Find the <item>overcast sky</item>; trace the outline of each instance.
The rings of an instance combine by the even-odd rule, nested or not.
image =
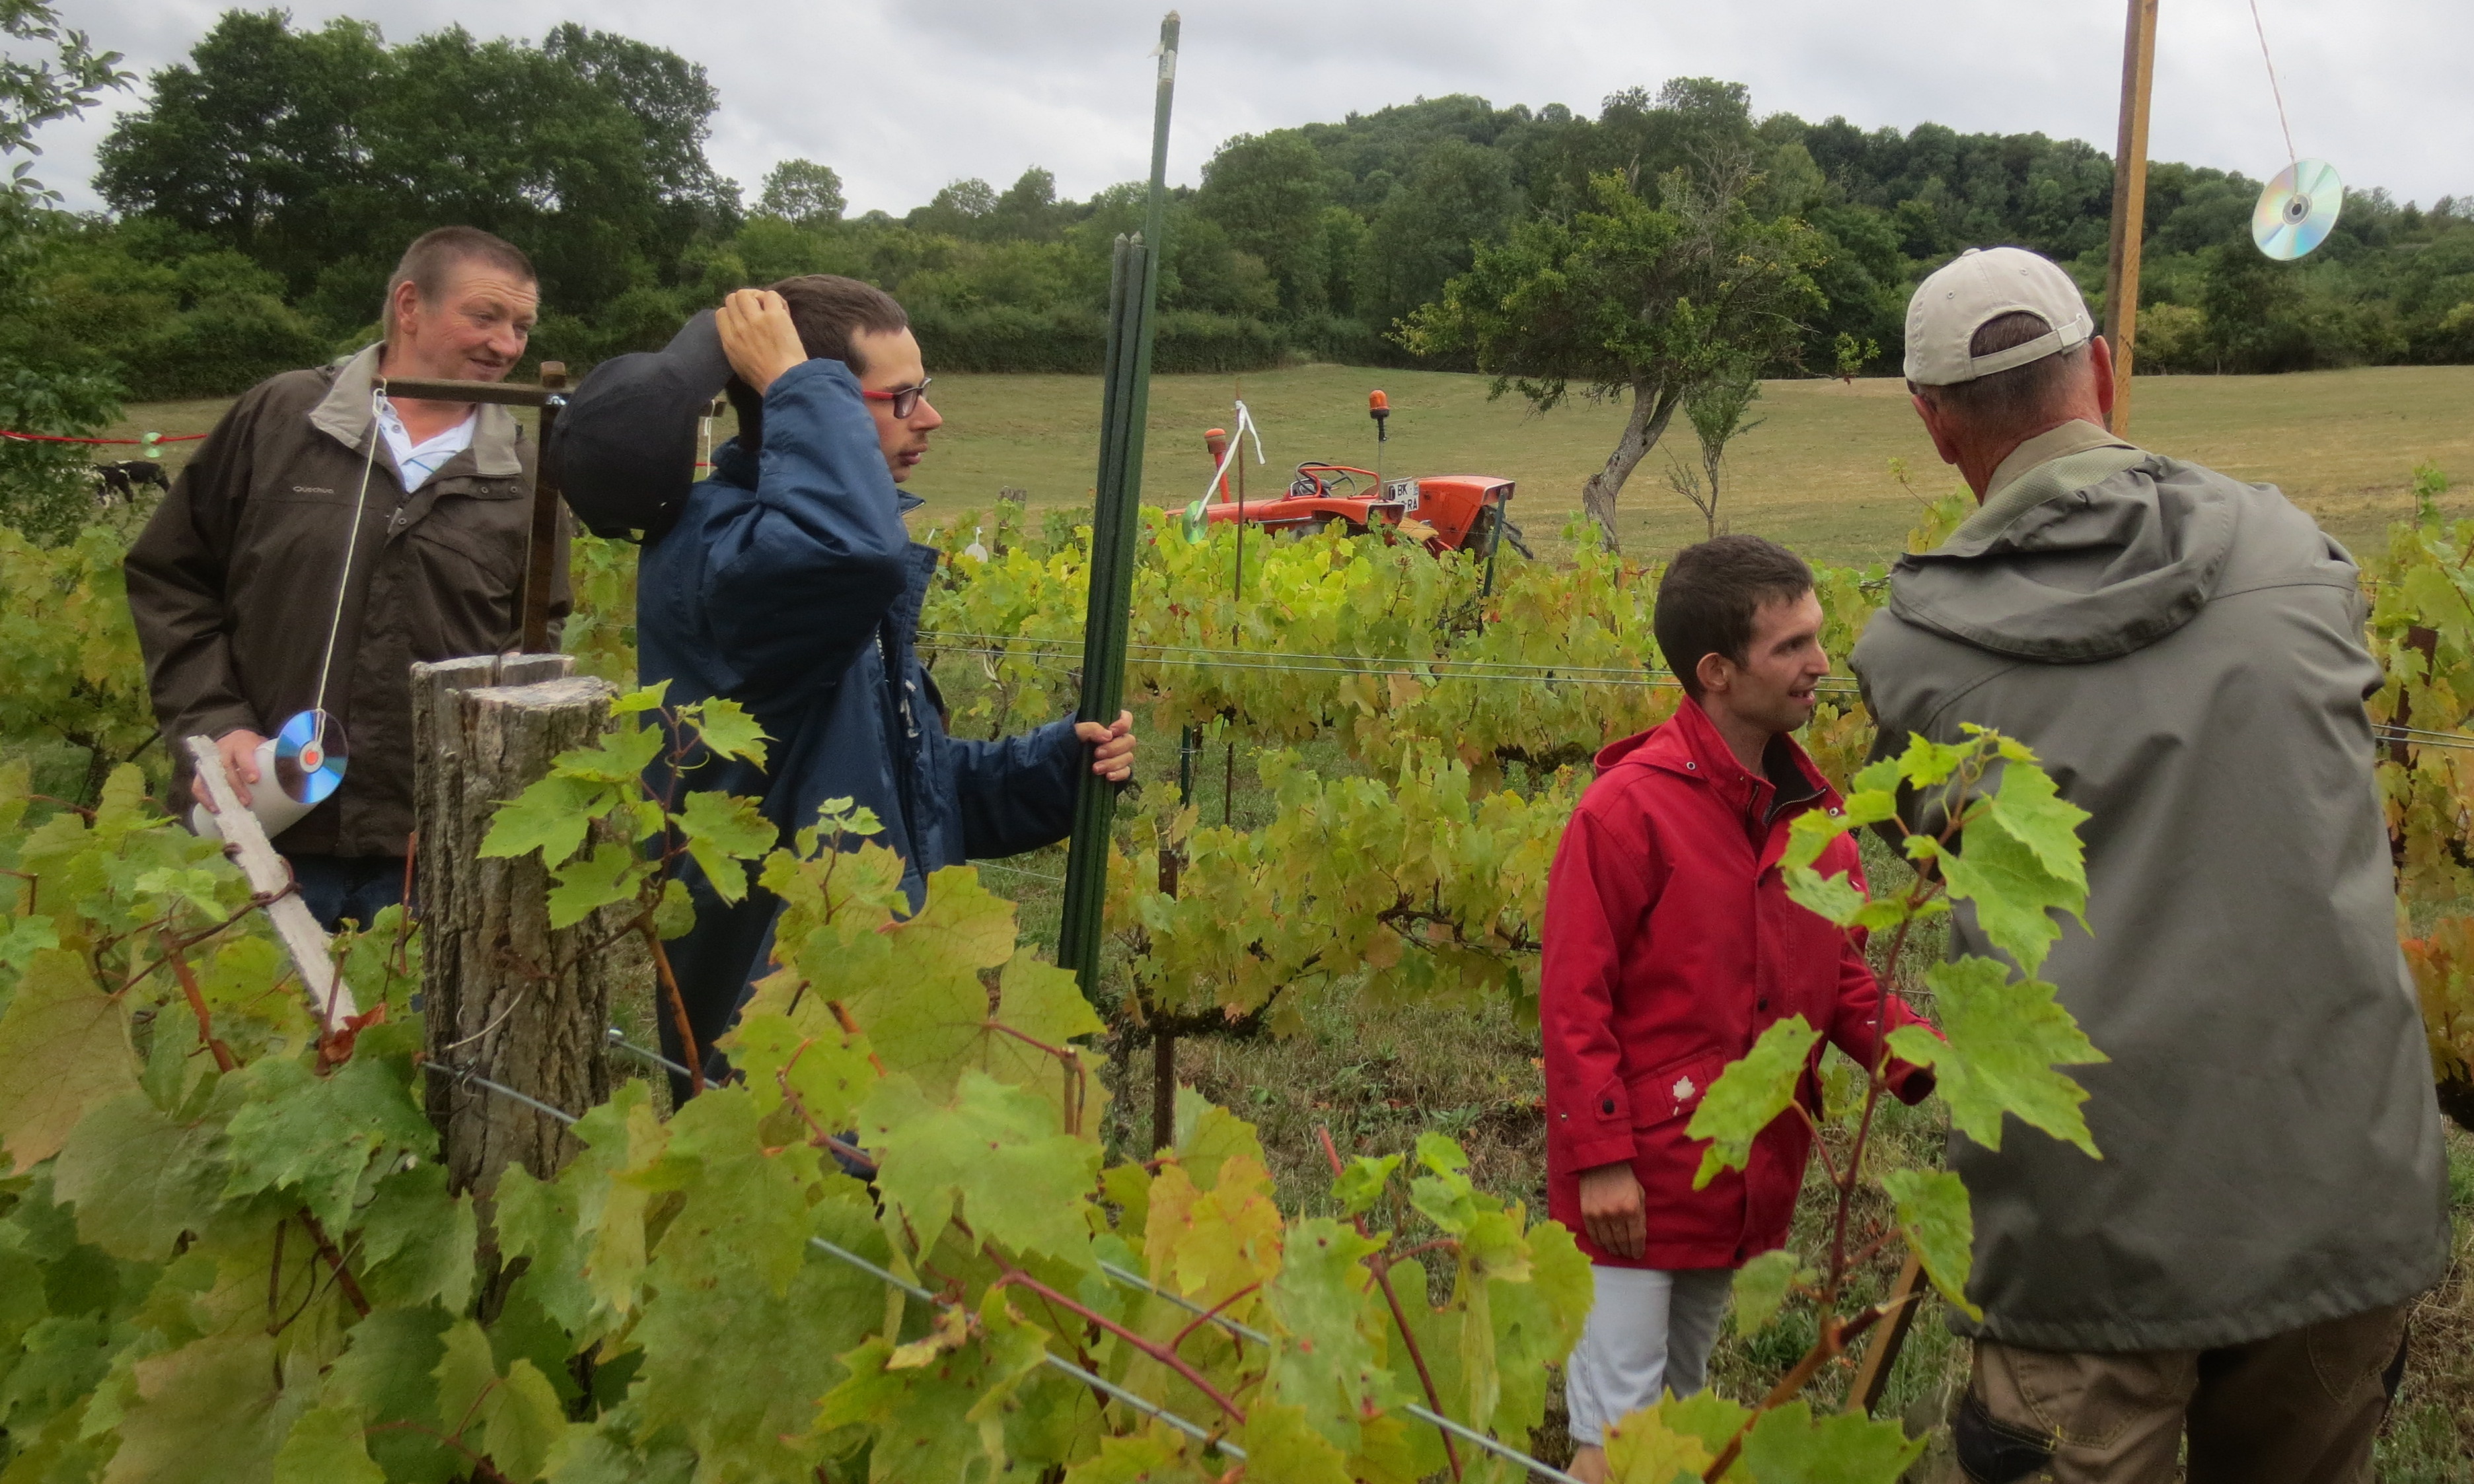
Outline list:
[[[1186,6],[1171,156],[1171,181],[1192,183],[1215,146],[1233,133],[1331,119],[1424,95],[1473,92],[1497,105],[1563,103],[1591,115],[1610,91],[1703,74],[1749,84],[1757,114],[1784,109],[1816,121],[1839,112],[1865,129],[1936,121],[1966,132],[2030,132],[2114,145],[2122,34],[2122,0],[1700,0],[1663,4],[1596,0],[1440,0],[1355,4],[1318,0],[1200,0]],[[537,37],[568,17],[668,47],[706,66],[721,99],[708,154],[748,195],[776,159],[805,155],[840,172],[854,209],[908,210],[950,180],[981,176],[1001,188],[1032,164],[1051,168],[1064,196],[1146,174],[1158,10],[1122,0],[1026,4],[1019,0],[604,0],[593,9],[543,0],[404,0],[388,6],[292,0],[295,22],[311,27],[337,13],[376,19],[391,41],[459,22],[479,35]],[[2463,0],[2258,0],[2299,154],[2332,161],[2349,187],[2386,185],[2402,201],[2474,194],[2474,7]],[[2287,160],[2247,0],[2162,0],[2151,156],[2269,176]],[[141,73],[181,59],[227,6],[217,0],[65,0],[63,14]],[[117,105],[43,131],[39,176],[83,208],[101,204],[88,186],[93,154]]]

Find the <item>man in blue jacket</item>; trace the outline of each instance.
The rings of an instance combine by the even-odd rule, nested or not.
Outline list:
[[[902,516],[921,502],[899,491],[942,420],[927,398],[922,356],[900,304],[869,284],[819,274],[730,295],[716,317],[740,431],[714,454],[713,474],[691,491],[673,526],[644,546],[639,572],[638,634],[642,682],[667,681],[671,705],[725,696],[745,706],[771,739],[766,767],[715,758],[691,772],[686,787],[754,797],[784,836],[813,822],[823,801],[847,797],[873,810],[907,865],[903,884],[915,907],[929,872],[974,857],[1005,856],[1054,843],[1069,834],[1080,767],[1112,783],[1128,778],[1135,743],[1128,712],[1110,726],[1062,721],[998,742],[948,737],[936,687],[915,655],[916,625],[938,553],[910,540]],[[739,905],[720,903],[689,862],[682,867],[697,904],[695,927],[666,946],[709,1077],[720,1068],[711,1050],[768,962],[778,901],[758,887]],[[664,1042],[674,1059],[685,1051],[666,1016]]]

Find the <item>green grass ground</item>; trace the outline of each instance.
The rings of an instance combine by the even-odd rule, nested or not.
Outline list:
[[[1611,449],[1626,408],[1578,400],[1550,414],[1533,415],[1516,394],[1491,400],[1481,376],[1319,365],[1229,376],[1165,376],[1154,379],[1146,444],[1144,497],[1179,506],[1203,492],[1209,471],[1201,432],[1229,423],[1231,399],[1244,395],[1263,433],[1267,466],[1249,471],[1249,494],[1283,489],[1295,465],[1313,458],[1371,467],[1377,453],[1365,397],[1379,386],[1395,408],[1382,460],[1386,474],[1484,472],[1517,480],[1515,518],[1534,537],[1552,537],[1579,508],[1579,488]],[[2135,385],[2133,436],[2149,446],[2282,488],[2343,541],[2361,545],[2411,510],[2410,472],[2417,461],[2434,460],[2462,488],[2474,485],[2474,367],[2361,369],[2287,376],[2142,376]],[[1894,379],[1771,381],[1753,414],[1761,420],[1730,450],[1720,516],[1734,529],[1774,537],[1825,562],[1878,563],[1898,551],[1916,515],[1915,495],[1938,496],[1953,487]],[[931,395],[947,419],[910,488],[930,501],[929,516],[986,506],[1011,489],[1038,507],[1088,502],[1096,467],[1101,385],[1095,376],[940,375]],[[1701,517],[1665,482],[1669,455],[1698,459],[1682,424],[1634,475],[1622,496],[1621,537],[1637,550],[1671,548],[1702,535]],[[133,406],[112,436],[206,431],[227,403],[215,399]],[[1891,460],[1904,460],[1914,493],[1890,476]],[[165,465],[177,468],[194,444],[167,447]]]

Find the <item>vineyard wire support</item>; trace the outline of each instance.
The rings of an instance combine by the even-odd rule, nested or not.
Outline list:
[[[1574,1476],[1432,1409],[1410,1402],[1402,1410],[1418,1420],[1442,1428],[1480,1448],[1525,1468],[1536,1476],[1561,1484],[1581,1484]],[[1141,1276],[1118,1265],[1103,1260],[1098,1264],[1102,1273],[1115,1282],[1149,1293],[1189,1312],[1205,1317],[1214,1325],[1231,1334],[1268,1348],[1273,1343],[1270,1335],[1225,1315],[1217,1314],[1173,1291],[1156,1286]]]
[[[1043,1349],[1044,1363],[1076,1380],[1096,1389],[1181,1432],[1234,1461],[1245,1462],[1248,1455],[1242,1448],[1222,1438],[1217,1433],[1054,1353]],[[892,1286],[909,1297],[932,1304],[937,1302],[934,1294],[822,1237],[811,1235],[808,1245]],[[570,1128],[579,1121],[577,1116],[537,1101],[508,1088],[462,1068],[424,1061],[423,1066],[440,1075],[521,1101]],[[1579,1484],[1568,1476],[1549,1471],[1549,1475],[1563,1484]]]
[[[426,1060],[482,1074],[541,1106],[582,1108],[603,1102],[622,1079],[600,1045],[617,1005],[631,1002],[640,1023],[651,1023],[653,965],[639,937],[622,930],[640,909],[633,899],[601,907],[572,924],[553,928],[548,905],[554,866],[535,850],[512,857],[483,852],[497,806],[551,774],[556,756],[598,742],[612,728],[616,688],[604,680],[574,675],[572,658],[562,654],[475,657],[410,666],[416,815],[423,848],[415,864],[426,940],[423,979]],[[549,1180],[579,1147],[563,1130],[433,1081],[425,1109],[439,1132],[450,1190],[489,1197],[507,1163],[521,1163],[535,1179]],[[618,843],[618,828],[596,821],[584,843],[598,848]]]

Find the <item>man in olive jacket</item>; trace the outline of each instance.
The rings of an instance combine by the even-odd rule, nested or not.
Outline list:
[[[2365,702],[2384,679],[2360,637],[2365,607],[2350,557],[2276,491],[2131,445],[2105,431],[2113,363],[2068,275],[2036,254],[2007,248],[1965,254],[1920,285],[1909,310],[1905,371],[1926,427],[1983,504],[1944,545],[1893,565],[1889,596],[1851,656],[1886,750],[1914,732],[1952,742],[1973,722],[2025,741],[2087,819],[2088,931],[2067,928],[2045,971],[2107,1064],[2074,1068],[2100,1160],[2015,1126],[1996,1153],[1953,1135],[1949,1158],[1973,1197],[1976,1241],[1970,1294],[1981,1306],[1972,1385],[1953,1426],[1960,1464],[1972,1479],[2171,1480],[2186,1433],[2191,1483],[2369,1480],[2372,1441],[2402,1363],[2406,1303],[2442,1276],[2448,1255],[2444,1158],[2428,1049],[2395,936],[2393,885]],[[1993,953],[1969,912],[1953,919],[1953,952]]]
[[[186,736],[214,737],[236,793],[278,784],[257,775],[255,750],[293,714],[321,703],[343,732],[350,758],[339,790],[276,838],[312,911],[330,931],[346,917],[365,923],[400,897],[413,818],[409,664],[500,651],[514,642],[529,529],[534,443],[502,406],[374,399],[378,375],[499,381],[521,358],[539,303],[534,270],[514,246],[473,228],[447,227],[425,234],[408,249],[388,288],[385,340],[334,366],[281,373],[244,393],[210,433],[131,549],[125,562],[128,595],[163,738],[188,792]],[[568,605],[563,530],[550,611],[563,618]]]

